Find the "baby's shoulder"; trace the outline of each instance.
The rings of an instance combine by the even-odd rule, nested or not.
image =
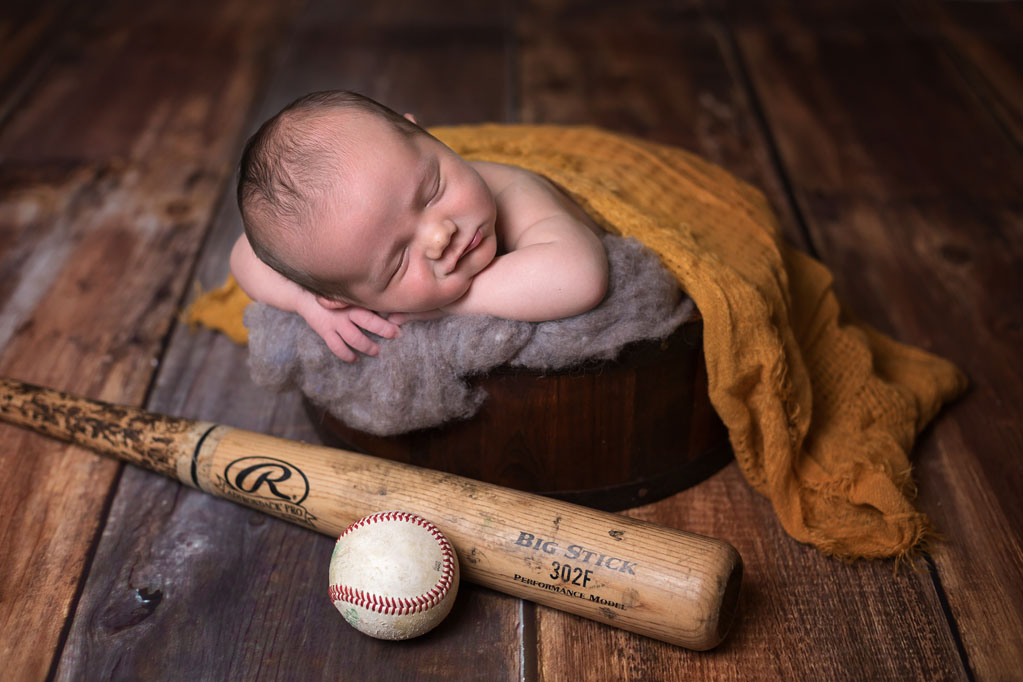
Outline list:
[[[469,164],[477,171],[495,195],[500,193],[511,185],[540,186],[547,184],[545,179],[535,173],[521,167],[502,163],[485,161],[473,161]]]
[[[545,177],[521,167],[491,162],[474,162],[473,165],[488,184],[495,199],[502,232],[520,234],[531,226],[555,215],[567,214],[599,234],[600,228],[570,196]]]
[[[494,162],[474,162],[474,166],[483,178],[499,205],[505,204],[517,211],[530,207],[553,209],[563,205],[567,198],[545,177],[522,167]]]

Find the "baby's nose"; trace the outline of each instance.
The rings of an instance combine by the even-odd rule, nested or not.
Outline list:
[[[457,229],[453,222],[449,220],[445,220],[434,224],[428,228],[428,232],[425,236],[425,255],[432,260],[440,260],[451,240],[452,236]]]

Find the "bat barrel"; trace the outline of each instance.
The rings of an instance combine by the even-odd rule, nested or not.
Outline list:
[[[201,446],[198,458],[199,484],[204,490],[336,537],[353,521],[380,510],[401,509],[430,519],[449,538],[459,558],[463,578],[486,587],[687,648],[705,650],[720,644],[733,620],[744,568],[738,551],[724,541],[446,473],[369,456],[234,429],[210,435],[217,443]]]

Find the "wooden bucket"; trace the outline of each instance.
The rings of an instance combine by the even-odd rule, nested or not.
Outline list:
[[[306,399],[306,408],[319,436],[327,444],[549,496],[613,512],[661,499],[706,479],[733,458],[725,429],[709,403],[702,347],[702,318],[684,323],[664,342],[650,341],[629,344],[616,361],[592,363],[547,376],[534,370],[502,368],[471,380],[489,394],[479,412],[470,419],[384,438],[352,429]]]

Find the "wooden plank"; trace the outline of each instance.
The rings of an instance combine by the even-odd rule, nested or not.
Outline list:
[[[948,73],[947,66],[932,41],[925,38],[858,35],[825,39],[793,28],[784,34],[750,27],[738,30],[745,58],[755,76],[758,95],[772,106],[768,118],[773,130],[778,110],[785,111],[789,124],[804,130],[802,138],[791,135],[778,135],[779,152],[799,178],[805,199],[831,193],[893,199],[962,195],[988,200],[1010,200],[1019,196],[1019,176],[1012,172],[1019,156],[993,127],[975,99],[963,92],[961,81]],[[809,138],[830,140],[828,146],[820,150],[800,141]],[[755,60],[767,51],[777,52],[777,57],[764,65]],[[789,62],[800,67],[783,70]]]
[[[1023,138],[1023,86],[1020,69],[1023,58],[1019,36],[1023,30],[1023,9],[1016,2],[943,2],[939,0],[913,0],[895,3],[878,0],[833,0],[826,3],[808,3],[797,0],[779,0],[769,3],[752,3],[729,0],[707,0],[707,4],[726,24],[737,27],[751,26],[774,32],[786,32],[790,37],[803,31],[811,31],[814,35],[856,41],[870,35],[873,39],[885,37],[901,42],[909,38],[926,41],[939,49],[937,56],[948,61],[952,79],[956,74],[966,81],[1019,147]]]
[[[319,62],[321,69],[291,69],[289,85],[269,91],[263,109],[269,116],[297,97],[316,90],[343,88],[365,93],[401,113],[412,112],[423,126],[508,120],[511,99],[508,54],[512,33],[505,25],[508,12],[505,2],[482,4],[463,1],[454,5],[402,0],[392,3],[367,3],[341,8],[314,1],[304,14],[303,39],[292,43],[286,59],[289,64]]]
[[[702,4],[720,21],[732,28],[755,27],[772,32],[783,33],[793,28],[810,31],[819,36],[848,37],[867,34],[876,35],[903,36],[914,31],[902,21],[899,4],[878,0],[829,0],[825,2],[804,2],[800,0],[777,0],[769,3],[738,0],[705,0]]]
[[[790,172],[796,195],[823,260],[835,270],[837,292],[859,316],[900,339],[949,357],[968,372],[974,388],[927,430],[917,449],[920,502],[947,540],[935,546],[935,609],[946,599],[971,672],[981,679],[1000,679],[1023,664],[1023,632],[1018,615],[1023,611],[1023,574],[1018,549],[1023,520],[1016,498],[1023,478],[1020,462],[1003,454],[1019,450],[1021,430],[1019,263],[1023,252],[1023,216],[1020,209],[1021,161],[1003,130],[943,57],[941,45],[927,38],[897,41],[881,36],[824,39],[797,25],[779,33],[752,27],[740,28],[738,40]]]
[[[82,12],[91,8],[88,2],[73,3],[68,0],[51,0],[47,2],[34,2],[30,0],[9,0],[0,7],[0,125],[40,76],[56,55],[56,47],[73,20],[80,18]]]
[[[1023,7],[1018,3],[954,3],[931,0],[917,0],[905,6],[909,21],[918,22],[939,36],[947,44],[946,53],[952,65],[970,85],[976,94],[1014,141],[1017,147],[1023,146],[1023,47]]]
[[[717,680],[945,680],[966,679],[945,622],[933,612],[923,591],[927,589],[926,577],[907,570],[893,579],[891,565],[883,562],[848,564],[824,558],[814,548],[793,542],[775,521],[770,502],[752,490],[734,463],[710,479],[667,500],[630,511],[628,515],[728,540],[744,558],[743,588],[737,619],[724,643],[710,652],[690,652],[543,608],[538,608],[540,679],[672,681],[682,679]]]
[[[74,45],[63,44],[68,58],[52,65],[46,78],[0,130],[0,155],[3,159],[0,233],[11,237],[2,244],[4,287],[0,304],[0,373],[108,400],[140,404],[207,221],[237,145],[236,132],[251,98],[260,67],[260,54],[279,16],[237,2],[224,8],[234,19],[216,41],[209,26],[193,25],[196,41],[179,60],[166,99],[139,85],[150,97],[136,95],[136,125],[128,126],[110,110],[122,103],[121,47],[126,36],[140,30],[162,10],[153,4],[111,3],[77,31]],[[6,426],[0,429],[0,457],[14,494],[0,500],[0,533],[6,549],[0,588],[0,628],[5,633],[0,654],[6,676],[16,679],[41,679],[50,667],[120,467],[114,463]],[[131,58],[138,73],[159,73],[165,65],[166,51],[146,51],[140,43]],[[182,14],[198,3],[176,2],[173,9]]]
[[[114,159],[135,159],[150,153],[157,144],[167,147],[176,142],[184,152],[190,146],[236,144],[234,139],[224,140],[219,133],[227,123],[234,123],[243,112],[212,108],[209,100],[195,96],[195,92],[217,92],[222,97],[249,98],[247,76],[261,61],[260,44],[266,32],[279,30],[280,9],[289,3],[260,5],[241,18],[235,6],[227,2],[213,4],[189,1],[144,3],[127,16],[123,5],[109,4],[97,9],[62,47],[60,67],[49,70],[44,86],[20,106],[0,135],[6,162],[39,162],[65,159],[104,162]],[[239,55],[246,57],[245,67],[226,73],[223,64]]]
[[[747,572],[739,624],[724,644],[712,652],[699,655],[598,626],[546,609],[538,608],[539,673],[543,679],[675,679],[692,672],[697,679],[961,679],[966,676],[928,576],[910,572],[892,580],[890,564],[876,562],[847,566],[794,542],[781,530],[767,501],[753,493],[734,464],[698,487],[634,512],[643,518],[725,539],[736,546],[745,559]],[[790,242],[803,243],[781,181],[773,165],[766,136],[742,87],[745,65],[731,53],[728,27],[684,10],[674,14],[630,6],[629,12],[593,3],[576,3],[550,11],[534,2],[526,19],[527,35],[522,38],[523,109],[528,120],[592,123],[693,149],[762,188],[780,214]],[[774,86],[760,81],[757,88]]]
[[[189,679],[460,679],[469,674],[495,680],[520,679],[520,601],[463,583],[453,611],[440,627],[423,637],[400,645],[369,639],[347,626],[327,598],[327,571],[333,540],[135,470],[127,470],[121,482],[58,671],[58,679],[95,679],[116,674],[143,680],[173,668]],[[500,17],[478,16],[453,34],[436,34],[438,7],[424,9],[422,2],[393,6],[386,15],[378,4],[355,10],[332,2],[312,2],[302,12],[250,129],[294,98],[311,90],[333,87],[355,88],[403,110],[427,111],[420,118],[449,120],[498,120],[504,116],[508,86],[500,77],[479,81],[484,73],[506,73],[503,51]],[[316,441],[297,394],[273,395],[251,384],[246,366],[247,352],[214,332],[174,330],[148,408],[210,420],[297,439]],[[206,288],[221,284],[227,271],[227,255],[241,228],[231,186],[223,195],[212,233],[199,260],[197,277]],[[446,82],[454,93],[460,83],[474,83],[473,97],[444,101],[432,93]],[[459,36],[460,30],[487,38]]]

